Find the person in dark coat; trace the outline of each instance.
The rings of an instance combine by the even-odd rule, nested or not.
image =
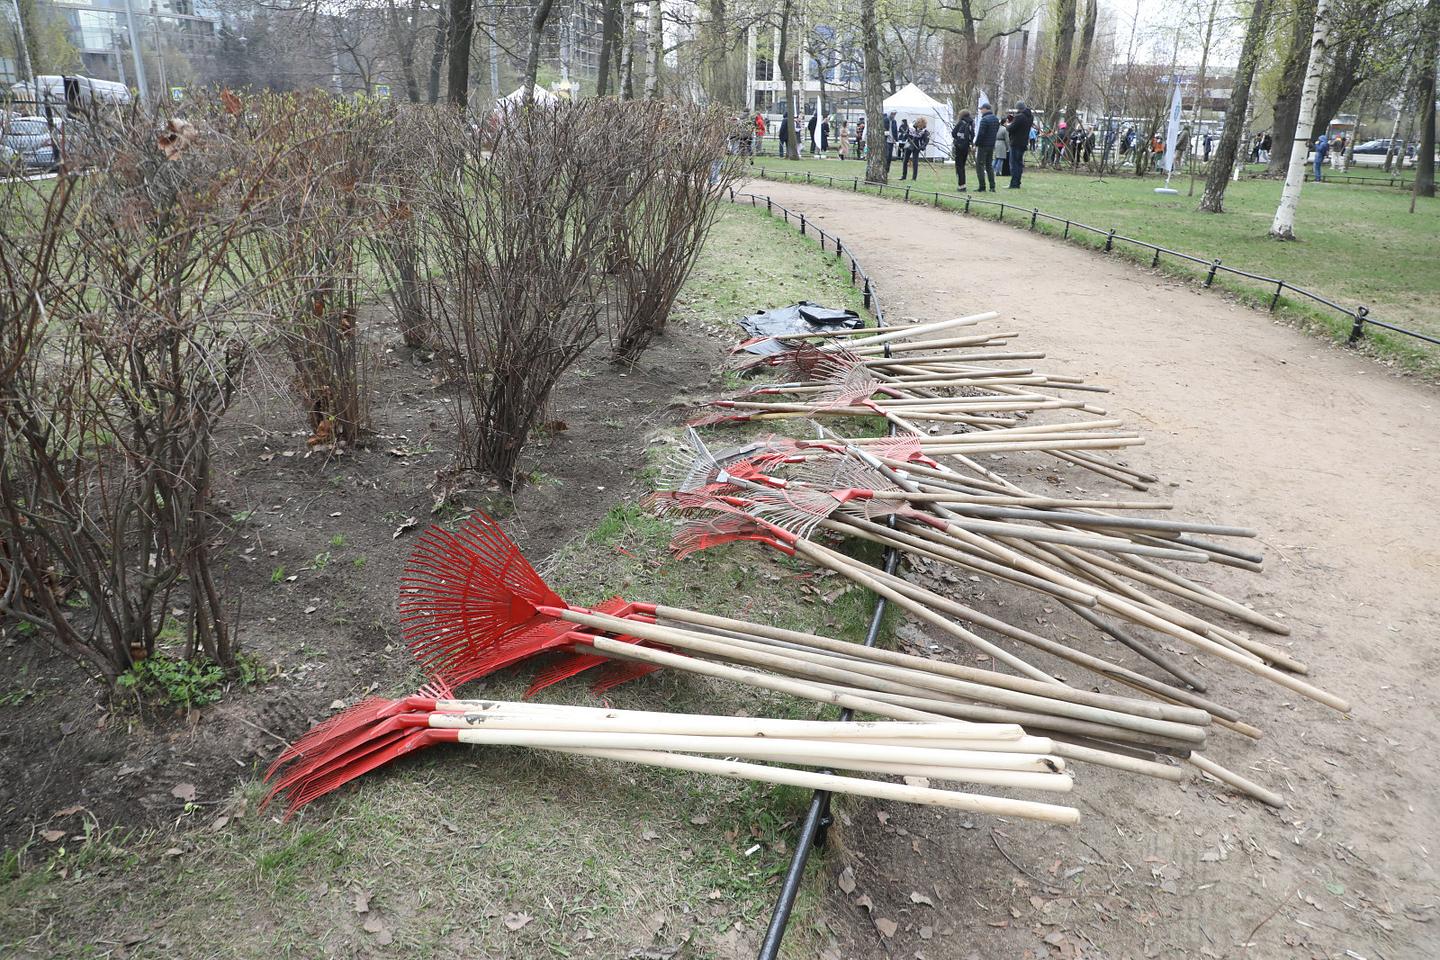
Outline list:
[[[952,140],[952,156],[956,169],[958,190],[962,192],[967,191],[966,176],[966,167],[970,150],[975,138],[975,129],[973,120],[969,111],[962,111],[951,132]]]
[[[808,121],[807,128],[808,137],[807,142],[810,153],[813,155],[816,149],[816,131],[818,114],[811,114]]]
[[[820,141],[820,150],[822,157],[828,152],[831,126],[829,118],[827,116],[821,124]]]
[[[787,150],[791,137],[791,118],[787,110],[783,116],[779,132],[779,150],[778,154],[782,159],[788,156]]]
[[[910,132],[908,119],[900,119],[895,129],[894,154],[902,161],[902,178],[904,177],[906,160],[910,143]]]
[[[906,155],[902,162],[902,181],[906,179],[906,170],[908,164],[913,172],[912,179],[918,180],[919,162],[928,147],[930,140],[930,132],[927,128],[927,120],[923,117],[916,119],[914,127],[910,129]]]
[[[1010,182],[1009,189],[1020,189],[1024,166],[1024,154],[1029,142],[1029,134],[1034,125],[1034,114],[1022,99],[1017,102],[1013,119],[1007,126],[1006,132],[1009,140]]]
[[[989,104],[981,105],[981,114],[975,133],[975,146],[978,181],[977,192],[985,192],[987,176],[992,193],[996,189],[993,165],[993,154],[1000,125]]]

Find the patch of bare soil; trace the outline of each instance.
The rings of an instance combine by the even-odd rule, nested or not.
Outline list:
[[[1021,331],[1024,348],[1049,351],[1044,368],[1112,387],[1099,404],[1129,419],[1148,439],[1128,460],[1163,477],[1158,491],[1189,516],[1258,527],[1269,562],[1262,576],[1222,567],[1198,568],[1199,581],[1290,621],[1295,631],[1279,643],[1310,664],[1313,680],[1352,700],[1354,712],[1343,717],[1230,668],[1204,665],[1213,690],[1266,732],[1259,743],[1219,732],[1205,753],[1285,795],[1287,808],[1273,811],[1198,778],[1180,787],[1080,766],[1070,800],[1085,814],[1081,826],[1064,829],[872,804],[846,806],[822,874],[820,953],[825,957],[1008,958],[1420,958],[1440,955],[1440,889],[1434,864],[1440,778],[1424,753],[1440,732],[1431,680],[1440,665],[1440,515],[1434,508],[1434,478],[1440,474],[1440,399],[1433,390],[1197,288],[1042,237],[930,209],[819,188],[767,183],[756,186],[843,239],[880,285],[892,322],[998,309],[1005,328]],[[1031,596],[976,582],[967,602],[1053,635],[1090,636],[1079,624]],[[1114,490],[1104,480],[1017,456],[997,465],[1024,486],[1068,492]],[[1115,655],[1092,637],[1081,647]]]
[[[414,670],[399,641],[394,615],[397,584],[413,539],[425,524],[485,509],[500,518],[528,556],[537,560],[593,525],[616,504],[640,497],[638,471],[651,430],[674,420],[672,406],[713,391],[722,348],[700,323],[675,323],[632,369],[613,366],[603,339],[570,370],[555,391],[549,429],[527,452],[524,469],[534,471],[512,497],[478,477],[453,478],[455,394],[432,353],[405,349],[379,309],[371,309],[366,326],[377,352],[371,375],[374,437],[368,448],[339,454],[308,450],[302,416],[275,383],[256,376],[251,396],[231,410],[219,432],[216,486],[218,509],[231,516],[218,573],[223,594],[234,606],[243,648],[280,675],[258,688],[229,691],[220,704],[184,715],[140,716],[132,703],[114,701],[72,662],[11,631],[0,644],[0,847],[39,838],[46,829],[74,831],[88,814],[104,827],[151,827],[178,818],[193,785],[195,803],[218,804],[272,758],[278,747],[330,712],[332,701],[351,698],[373,685],[384,691],[406,682]]]

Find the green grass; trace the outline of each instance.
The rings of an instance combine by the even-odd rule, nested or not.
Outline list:
[[[997,198],[1027,210],[1032,208],[1206,259],[1219,257],[1224,264],[1261,275],[1279,278],[1351,308],[1368,306],[1371,317],[1431,335],[1440,335],[1440,270],[1434,266],[1440,245],[1440,199],[1420,198],[1414,215],[1408,213],[1410,195],[1397,190],[1307,183],[1297,216],[1298,242],[1279,243],[1266,236],[1282,187],[1276,180],[1242,180],[1229,185],[1225,215],[1203,214],[1196,209],[1203,183],[1197,183],[1195,198],[1188,196],[1189,178],[1176,178],[1179,197],[1154,194],[1161,180],[1120,174],[1103,178],[1028,168],[1022,191],[1000,190]],[[1430,374],[1440,372],[1440,349],[1368,326],[1365,337],[1376,348]],[[860,161],[806,160],[792,163],[766,158],[766,169],[811,177],[823,186],[825,175],[848,178],[864,175]],[[1342,337],[1349,333],[1350,321],[1292,295],[1282,298],[1282,313]],[[1221,274],[1215,285],[1268,307],[1274,288]],[[954,168],[923,169],[918,189],[954,191]],[[1115,251],[1149,265],[1152,252],[1117,243]],[[1204,268],[1162,257],[1162,267],[1197,276]],[[1071,232],[1071,240],[1099,246],[1104,239]],[[1005,218],[1027,228],[1029,218],[1011,209]],[[1062,225],[1040,223],[1041,231],[1060,234]],[[972,212],[995,217],[994,208],[972,207]]]
[[[90,826],[82,841],[34,842],[0,855],[0,956],[62,958],[109,955],[233,958],[386,955],[420,959],[465,956],[545,958],[665,955],[676,946],[687,960],[745,955],[766,923],[809,795],[804,791],[513,749],[456,748],[428,750],[342,789],[284,824],[273,811],[256,812],[264,788],[250,781],[222,804],[185,806],[178,828],[125,837]],[[862,640],[874,601],[867,592],[753,544],[736,544],[677,561],[668,550],[672,526],[624,504],[556,551],[540,568],[548,581],[573,602],[593,603],[615,593]],[[719,324],[751,310],[806,299],[859,307],[847,273],[820,259],[818,247],[762,214],[727,206],[684,292],[680,310],[689,320]],[[814,717],[832,712],[816,705],[705,678],[663,671],[611,690],[607,697],[619,707],[732,714]],[[787,947],[796,958],[818,954],[805,914],[823,887],[818,854]],[[514,699],[524,694],[533,670],[504,671],[465,693]],[[538,694],[548,702],[593,702],[584,674]],[[654,476],[665,445],[655,443],[642,475]],[[414,672],[383,695],[399,695],[421,682]],[[715,444],[736,443],[746,431],[714,431]],[[516,931],[504,922],[521,912],[535,918]],[[368,913],[355,911],[358,894],[368,895]]]

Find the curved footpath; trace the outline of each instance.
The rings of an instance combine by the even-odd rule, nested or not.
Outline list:
[[[1408,957],[1440,955],[1436,858],[1440,856],[1440,772],[1429,755],[1440,728],[1436,707],[1440,643],[1440,390],[1396,376],[1381,365],[1274,322],[1268,315],[1124,262],[1023,231],[914,205],[822,188],[756,181],[746,189],[773,198],[841,237],[879,284],[892,322],[928,320],[994,308],[1027,349],[1047,350],[1044,368],[1111,387],[1097,402],[1131,422],[1148,440],[1129,461],[1161,475],[1160,493],[1188,515],[1258,527],[1268,562],[1263,576],[1217,567],[1198,569],[1199,579],[1294,624],[1289,647],[1310,665],[1313,679],[1356,704],[1348,719],[1231,670],[1211,669],[1212,691],[1250,704],[1266,738],[1257,743],[1216,735],[1208,755],[1281,791],[1292,805],[1276,813],[1209,784],[1177,789],[1084,769],[1073,796],[1088,818],[1070,833],[1006,824],[954,824],[954,818],[908,811],[856,817],[844,845],[861,889],[842,897],[830,884],[823,912],[843,956],[1005,957],[1012,956],[1319,956]],[[851,903],[863,893],[902,928],[881,950],[873,917]],[[1074,480],[1099,491],[1106,480]]]

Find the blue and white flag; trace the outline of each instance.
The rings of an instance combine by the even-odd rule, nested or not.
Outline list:
[[[1163,166],[1167,174],[1173,173],[1176,149],[1178,141],[1182,108],[1181,87],[1177,84],[1174,90],[1167,130],[1165,150],[1163,160]]]

